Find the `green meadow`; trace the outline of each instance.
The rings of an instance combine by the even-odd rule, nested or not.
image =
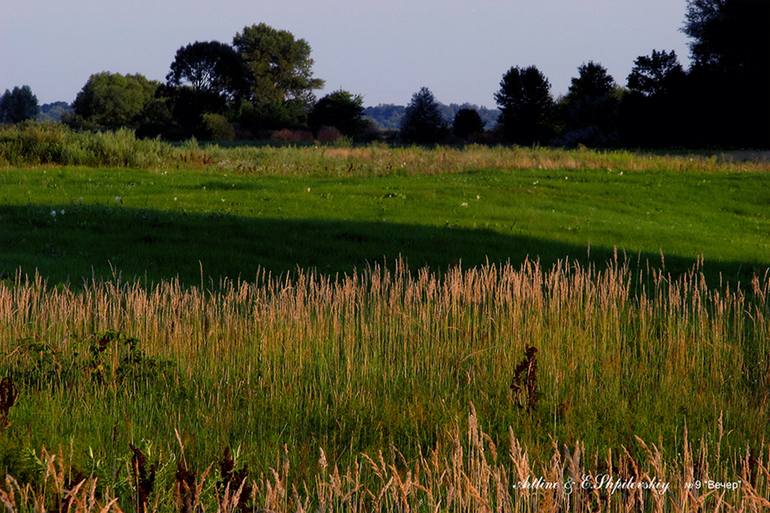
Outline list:
[[[764,270],[770,263],[770,174],[763,172],[576,170],[478,170],[448,174],[398,174],[370,177],[256,176],[206,170],[153,170],[69,168],[13,168],[0,171],[0,270],[8,278],[19,270],[33,275],[36,271],[51,281],[78,284],[85,278],[103,278],[118,273],[124,278],[155,281],[179,276],[186,283],[200,283],[201,267],[206,278],[234,277],[253,278],[260,268],[277,273],[309,267],[324,273],[343,273],[403,257],[414,268],[425,266],[442,271],[452,264],[477,265],[486,261],[519,263],[529,256],[547,265],[566,257],[603,263],[616,251],[632,260],[649,262],[677,273],[687,269],[702,256],[708,276],[736,280]]]
[[[741,480],[752,485],[722,500],[735,507],[759,507],[769,489],[766,469],[770,408],[770,175],[761,161],[736,161],[726,158],[539,149],[277,148],[203,148],[130,140],[120,153],[94,150],[126,135],[89,135],[91,150],[77,149],[75,161],[104,158],[111,166],[59,165],[67,153],[24,144],[7,146],[0,181],[0,469],[14,478],[0,489],[0,498],[20,511],[61,510],[76,501],[78,510],[167,511],[492,511],[586,510],[602,500],[602,511],[635,511],[628,496],[517,491],[511,480],[548,476],[557,481],[610,471],[627,476],[666,476],[675,492],[649,504],[643,511],[687,511],[692,506],[717,508],[718,495],[686,495],[694,476]],[[150,161],[143,170],[132,167],[133,157]]]

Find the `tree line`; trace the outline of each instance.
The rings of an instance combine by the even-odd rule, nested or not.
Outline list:
[[[485,143],[610,147],[770,147],[770,3],[765,0],[688,0],[683,30],[691,39],[691,66],[686,70],[673,51],[655,50],[636,59],[632,70],[622,85],[616,81],[600,63],[589,61],[580,66],[565,95],[555,99],[548,78],[535,66],[513,66],[504,73],[494,96],[499,112],[496,123],[491,129],[475,107],[453,108],[454,118],[448,122],[445,109],[426,87],[415,93],[406,109],[387,113],[398,117],[400,129],[390,134],[391,140],[408,144]],[[216,41],[190,43],[177,50],[164,83],[138,75],[103,72],[92,75],[77,95],[65,122],[76,129],[93,130],[131,128],[140,136],[179,140],[194,137],[201,139],[265,138],[282,130],[290,140],[334,139],[345,136],[357,142],[385,137],[365,114],[362,96],[340,89],[317,99],[314,94],[325,82],[314,75],[310,44],[288,32],[262,23],[245,27],[228,44]],[[0,98],[0,122],[15,123],[37,116],[37,100],[27,85],[7,91]]]

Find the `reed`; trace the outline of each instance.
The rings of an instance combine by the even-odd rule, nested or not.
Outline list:
[[[129,130],[94,133],[73,131],[62,125],[28,123],[16,126],[0,127],[0,166],[35,166],[39,165],[136,168],[151,169],[214,169],[248,175],[269,176],[312,176],[323,177],[370,176],[459,173],[483,169],[498,170],[573,170],[577,169],[643,171],[767,171],[770,167],[766,154],[745,152],[677,152],[661,154],[616,150],[609,151],[577,149],[469,146],[461,148],[449,147],[426,148],[414,147],[391,147],[381,144],[356,147],[339,147],[319,145],[301,146],[271,146],[249,145],[225,147],[212,144],[200,146],[194,139],[177,145],[157,140],[139,139]]]

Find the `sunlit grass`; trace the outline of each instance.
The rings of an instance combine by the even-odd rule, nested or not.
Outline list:
[[[74,465],[86,471],[95,464],[86,456],[91,450],[105,470],[126,456],[129,443],[142,443],[168,458],[176,451],[175,429],[187,446],[186,458],[200,468],[217,459],[225,446],[240,447],[243,462],[264,470],[287,445],[293,479],[313,481],[320,447],[330,462],[348,466],[361,451],[373,454],[394,445],[410,463],[434,447],[450,444],[453,427],[465,417],[472,404],[494,444],[504,444],[510,428],[535,465],[547,463],[553,439],[571,445],[579,441],[598,454],[636,445],[636,437],[663,442],[663,457],[677,459],[685,427],[693,439],[716,441],[718,422],[731,434],[719,442],[726,462],[748,448],[756,451],[768,434],[770,359],[769,278],[758,279],[746,290],[712,288],[697,271],[673,280],[657,273],[634,281],[630,267],[617,263],[600,271],[562,263],[549,270],[530,263],[521,268],[488,266],[436,275],[427,270],[414,274],[401,266],[394,272],[378,268],[336,280],[309,272],[281,278],[262,275],[258,282],[226,282],[209,291],[165,281],[149,289],[135,284],[95,282],[82,289],[48,286],[41,279],[0,287],[0,333],[4,375],[14,375],[22,394],[10,413],[11,427],[3,433],[5,451],[67,445]],[[512,387],[514,371],[529,345],[537,348],[536,393],[531,409]],[[141,354],[129,359],[122,345],[110,346],[94,361],[94,335],[113,329],[137,338]]]

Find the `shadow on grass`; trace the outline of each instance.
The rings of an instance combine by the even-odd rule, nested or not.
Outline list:
[[[19,268],[26,273],[38,271],[49,280],[77,285],[90,277],[109,278],[116,269],[124,279],[160,280],[178,276],[187,284],[200,283],[202,267],[207,280],[225,276],[251,279],[261,266],[275,273],[301,268],[314,268],[323,273],[342,273],[374,263],[392,262],[402,255],[413,268],[427,266],[439,271],[459,262],[466,266],[482,264],[486,261],[521,263],[526,257],[537,258],[546,265],[567,257],[586,263],[589,259],[587,247],[528,237],[510,236],[486,230],[368,222],[244,218],[219,214],[190,214],[152,210],[127,209],[120,207],[66,205],[62,206],[0,206],[0,277],[11,278]],[[709,279],[716,280],[720,274],[729,282],[746,281],[755,273],[764,273],[770,263],[750,262],[707,261],[704,269]],[[665,268],[674,273],[690,270],[695,259],[666,255]],[[612,258],[613,248],[591,247],[590,261],[602,265]],[[657,253],[633,253],[629,259],[658,267],[662,260]]]

